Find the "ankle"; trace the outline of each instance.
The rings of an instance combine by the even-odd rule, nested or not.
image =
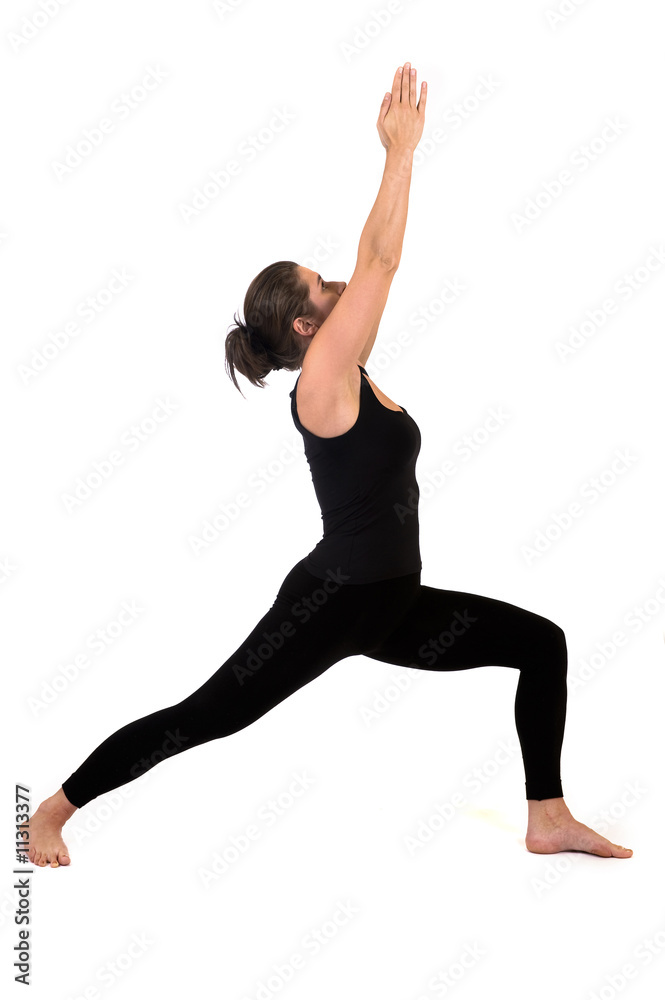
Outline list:
[[[552,819],[564,816],[569,816],[570,812],[563,797],[541,799],[527,799],[529,814],[530,818]]]
[[[55,793],[40,804],[39,809],[47,813],[55,819],[64,824],[78,808],[68,801],[62,788]]]

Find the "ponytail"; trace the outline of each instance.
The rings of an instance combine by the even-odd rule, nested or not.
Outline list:
[[[270,371],[283,369],[294,371],[300,368],[308,345],[305,339],[293,329],[293,322],[300,316],[307,317],[310,311],[309,288],[299,275],[297,262],[280,261],[267,266],[252,280],[245,295],[244,306],[245,321],[240,321],[234,313],[234,324],[227,334],[225,342],[225,358],[226,370],[237,389],[241,391],[235,376],[237,370],[252,384],[262,388],[266,386],[265,379]]]

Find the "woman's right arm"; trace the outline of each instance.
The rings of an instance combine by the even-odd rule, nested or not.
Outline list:
[[[408,209],[408,201],[412,170],[413,153],[419,142],[423,131],[426,102],[426,84],[422,83],[420,101],[416,104],[417,93],[416,70],[406,63],[396,71],[391,94],[385,96],[379,115],[377,126],[382,143],[386,149],[386,161],[379,191],[360,238],[358,253],[359,260],[378,259],[391,268],[397,267],[400,261]]]

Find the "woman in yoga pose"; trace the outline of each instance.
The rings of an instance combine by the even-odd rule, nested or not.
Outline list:
[[[417,669],[444,671],[499,665],[519,670],[514,713],[524,766],[528,817],[525,848],[537,854],[579,850],[604,857],[630,858],[633,851],[615,844],[573,818],[563,798],[560,763],[566,711],[567,646],[563,629],[548,619],[495,598],[422,586],[418,526],[418,486],[414,471],[421,440],[417,422],[374,384],[363,367],[372,349],[393,278],[400,261],[407,214],[413,155],[423,131],[427,91],[425,82],[417,95],[416,71],[407,62],[395,72],[392,89],[383,99],[376,126],[387,155],[381,186],[360,238],[356,266],[349,283],[330,281],[290,260],[265,267],[251,282],[244,301],[245,323],[238,322],[226,338],[226,365],[237,389],[236,370],[258,387],[271,369],[301,370],[291,395],[291,413],[302,438],[323,520],[324,536],[286,575],[272,605],[243,642],[205,683],[178,703],[125,725],[102,742],[29,819],[31,862],[43,867],[71,863],[60,831],[70,815],[97,796],[133,780],[168,757],[243,729],[343,658],[360,654],[385,662]]]

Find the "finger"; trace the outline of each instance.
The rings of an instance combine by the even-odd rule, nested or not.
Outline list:
[[[408,106],[409,101],[410,75],[410,63],[406,62],[403,67],[401,95],[401,101]]]
[[[398,103],[400,100],[401,81],[402,75],[402,67],[398,67],[396,71],[393,83],[392,92],[392,96]]]
[[[410,74],[410,83],[409,100],[410,106],[415,108],[416,104],[417,90],[416,73],[416,69],[413,67],[411,67]]]
[[[390,107],[391,101],[391,93],[386,93],[381,103],[381,104],[377,121],[377,125],[381,125]]]
[[[421,85],[421,89],[420,98],[418,105],[418,111],[424,113],[425,111],[427,100],[427,84],[424,80]]]

